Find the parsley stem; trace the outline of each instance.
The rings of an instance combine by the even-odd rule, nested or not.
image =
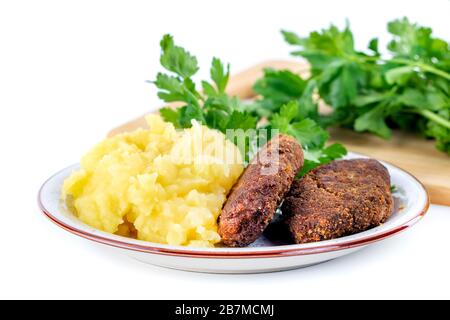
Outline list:
[[[443,118],[437,114],[429,110],[423,109],[420,109],[416,110],[416,112],[424,117],[441,125],[447,128],[448,129],[450,129],[450,121],[447,120]]]
[[[408,65],[413,67],[417,67],[421,69],[426,72],[435,74],[440,76],[448,80],[450,80],[450,74],[442,70],[436,68],[428,64],[423,63],[409,60],[405,59],[391,59],[390,62]]]
[[[416,61],[405,59],[398,58],[394,58],[389,60],[383,59],[378,58],[380,57],[364,57],[363,60],[368,61],[375,62],[380,61],[384,63],[390,62],[392,63],[396,63],[406,65],[413,67],[417,67],[421,69],[422,71],[434,74],[442,77],[448,80],[450,80],[450,74],[444,71],[434,67],[428,64]]]

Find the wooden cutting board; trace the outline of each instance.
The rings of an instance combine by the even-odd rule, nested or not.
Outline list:
[[[410,133],[394,132],[391,140],[385,140],[370,134],[357,133],[347,129],[333,128],[331,132],[332,141],[342,142],[351,151],[362,153],[377,159],[389,162],[409,172],[415,176],[424,184],[428,191],[432,202],[436,204],[450,205],[450,156],[436,150],[433,141],[428,141]],[[255,97],[252,87],[256,80],[260,78],[264,68],[287,69],[306,76],[308,72],[308,64],[292,61],[266,61],[231,77],[227,92],[243,99],[250,99]],[[131,131],[141,127],[146,127],[143,115],[116,128],[110,132],[109,136],[124,132]]]

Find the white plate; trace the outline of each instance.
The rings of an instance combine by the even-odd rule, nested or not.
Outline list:
[[[60,194],[63,182],[79,165],[72,166],[57,173],[44,183],[39,192],[38,199],[39,205],[43,213],[52,221],[65,230],[89,240],[116,248],[117,250],[143,262],[165,267],[189,271],[213,273],[254,273],[280,271],[309,266],[334,259],[351,253],[361,249],[370,244],[392,236],[404,230],[418,222],[425,214],[429,206],[429,198],[423,185],[414,177],[408,173],[392,165],[383,162],[391,176],[391,183],[396,186],[394,214],[385,224],[367,231],[337,239],[313,243],[297,245],[276,245],[263,237],[250,247],[244,248],[191,248],[165,245],[137,240],[106,233],[85,224],[72,214],[60,199]],[[364,157],[351,152],[346,158],[359,158]]]

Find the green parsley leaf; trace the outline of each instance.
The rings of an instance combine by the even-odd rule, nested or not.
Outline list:
[[[309,117],[313,119],[318,119],[317,104],[314,100],[314,94],[316,89],[316,85],[315,81],[307,81],[303,79],[298,75],[288,70],[281,70],[265,69],[263,77],[256,82],[253,89],[261,98],[251,107],[255,109],[253,112],[261,117],[270,117],[270,115],[279,111],[282,106],[292,101],[298,101],[298,105],[296,117],[301,118]]]
[[[423,27],[411,22],[406,18],[405,18],[392,21],[388,23],[388,31],[393,35],[393,39],[388,43],[388,49],[398,57],[406,58],[417,61],[418,60],[428,63],[440,65],[445,69],[449,67],[449,49],[448,42],[437,38],[433,38],[431,28]]]
[[[391,131],[387,125],[385,121],[386,116],[385,115],[385,108],[386,108],[384,104],[380,104],[360,116],[355,120],[354,129],[359,132],[369,131],[378,135],[383,138],[388,139],[391,135]]]
[[[255,83],[253,87],[254,92],[261,96],[262,98],[259,102],[261,107],[272,112],[277,112],[281,106],[292,100],[300,99],[306,86],[306,81],[302,79],[299,75],[287,70],[282,70],[264,69],[264,76]]]
[[[318,92],[320,98],[333,108],[333,112],[325,116],[318,115],[314,119],[323,126],[344,126],[360,132],[367,131],[387,139],[391,137],[391,129],[398,128],[416,132],[420,135],[435,139],[437,148],[450,154],[450,119],[449,115],[450,103],[450,52],[448,42],[433,36],[430,28],[419,26],[405,18],[392,21],[387,26],[392,39],[387,46],[392,55],[384,58],[380,52],[378,38],[373,38],[368,45],[368,53],[355,50],[353,35],[348,24],[342,31],[333,25],[326,29],[310,33],[308,37],[301,37],[291,32],[282,31],[286,41],[298,49],[291,54],[306,58],[311,65],[312,75],[307,81],[306,88],[315,87],[311,92]],[[309,108],[314,108],[314,104],[306,103]],[[297,87],[306,91],[303,85]],[[310,99],[301,102],[314,101]]]
[[[182,127],[179,121],[180,121],[181,114],[180,116],[181,108],[175,110],[171,108],[167,107],[159,110],[161,116],[166,122],[170,122],[173,123],[176,128],[182,128]]]
[[[182,82],[179,78],[160,73],[159,73],[155,82],[154,83],[160,91],[158,93],[158,97],[166,102],[181,101],[188,102],[192,99],[188,97],[189,93],[185,88]]]
[[[216,85],[218,92],[218,93],[222,94],[225,93],[225,90],[229,80],[230,72],[230,66],[229,64],[225,67],[221,60],[217,58],[213,58],[211,69],[211,78],[214,82]]]
[[[316,167],[322,164],[328,163],[343,156],[347,153],[346,149],[340,144],[335,144],[326,148],[324,147],[330,135],[314,121],[308,118],[298,119],[298,102],[292,101],[281,107],[280,112],[273,115],[270,121],[270,127],[273,129],[278,129],[282,133],[290,135],[296,138],[301,144],[304,151],[305,163],[300,175],[301,176]]]
[[[165,35],[161,41],[160,45],[162,52],[160,60],[162,66],[168,70],[174,73],[183,78],[188,78],[192,76],[197,73],[198,69],[198,64],[197,59],[188,52],[182,48],[175,45],[172,35]]]

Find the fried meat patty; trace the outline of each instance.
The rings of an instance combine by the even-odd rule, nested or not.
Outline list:
[[[219,228],[219,233],[225,245],[236,247],[246,246],[254,242],[263,232],[274,216],[278,207],[286,194],[289,190],[296,175],[303,165],[304,160],[302,146],[292,137],[280,134],[267,143],[253,159],[231,191],[218,220]]]
[[[376,160],[368,159],[339,160],[319,167],[307,174],[301,179],[294,182],[283,204],[283,215],[287,216],[286,222],[295,242],[300,244],[336,238],[364,231],[382,224],[391,216],[393,209],[393,200],[390,188],[390,177],[386,168]]]

